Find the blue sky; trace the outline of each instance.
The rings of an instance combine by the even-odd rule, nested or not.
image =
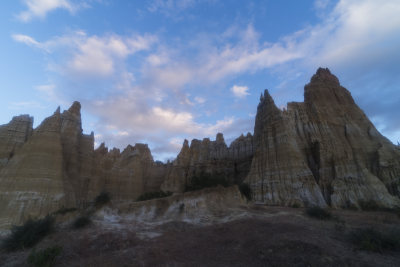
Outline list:
[[[400,140],[400,29],[400,0],[301,0],[269,0],[247,1],[225,0],[146,0],[141,1],[81,0],[10,0],[1,2],[0,43],[1,47],[0,74],[1,107],[0,124],[7,123],[14,115],[27,114],[35,116],[35,127],[59,106],[66,110],[75,99],[81,102],[83,127],[85,133],[95,132],[96,145],[105,142],[107,146],[123,148],[130,143],[148,143],[155,158],[162,160],[174,157],[179,151],[184,139],[209,137],[213,140],[217,132],[223,132],[228,144],[242,133],[253,132],[254,118],[260,94],[267,87],[281,109],[290,101],[302,101],[304,86],[319,66],[328,67],[351,92],[356,101],[385,136],[395,143]]]

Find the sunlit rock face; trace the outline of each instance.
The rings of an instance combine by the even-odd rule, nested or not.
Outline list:
[[[205,138],[201,141],[196,139],[192,140],[190,147],[187,140],[185,140],[182,148],[176,159],[169,168],[164,182],[161,187],[163,191],[179,192],[183,192],[188,184],[190,184],[193,177],[202,177],[207,176],[226,180],[233,184],[242,182],[248,173],[250,169],[251,162],[253,154],[253,136],[249,133],[245,136],[242,135],[233,141],[228,148],[222,134],[218,133],[215,141],[210,141],[210,138]]]
[[[379,205],[386,207],[391,207],[399,205],[400,173],[400,154],[398,149],[388,140],[379,133],[363,112],[355,103],[349,91],[340,85],[339,80],[326,69],[320,68],[305,87],[303,103],[288,103],[287,110],[279,110],[266,90],[262,96],[258,107],[254,132],[255,152],[250,172],[246,179],[253,190],[254,199],[259,202],[275,205],[330,205],[337,208],[353,206],[358,207],[361,202],[372,201]]]

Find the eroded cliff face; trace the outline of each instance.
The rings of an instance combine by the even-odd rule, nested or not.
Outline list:
[[[33,118],[28,115],[14,116],[10,123],[0,126],[0,170],[4,167],[13,156],[18,149],[26,142],[31,135],[33,130]]]
[[[59,107],[52,116],[44,120],[38,128],[32,130],[33,118],[26,115],[16,117],[8,124],[0,126],[0,229],[13,224],[18,224],[30,217],[42,217],[63,207],[70,207],[83,208],[90,204],[97,195],[104,191],[109,193],[115,201],[125,201],[134,200],[145,192],[160,190],[160,186],[164,179],[166,171],[166,164],[154,162],[148,146],[144,144],[129,145],[121,154],[117,148],[110,151],[102,144],[98,149],[94,150],[94,134],[86,135],[82,133],[80,103],[75,101],[70,108],[61,113]]]
[[[246,180],[252,187],[255,200],[264,203],[276,205],[330,205],[335,208],[352,206],[357,208],[361,202],[372,201],[384,207],[399,206],[400,160],[400,154],[394,145],[379,133],[363,112],[355,103],[349,91],[341,86],[337,78],[327,69],[319,69],[309,83],[305,86],[304,103],[288,103],[287,111],[282,111],[277,108],[267,91],[262,96],[257,111],[256,122],[254,130],[254,141],[256,149],[250,172]]]
[[[113,202],[135,201],[144,192],[159,191],[183,192],[195,177],[205,176],[223,178],[232,183],[238,184],[244,181],[252,187],[254,201],[274,205],[305,205],[331,206],[335,208],[359,207],[362,202],[372,201],[383,207],[400,206],[400,150],[379,133],[363,112],[355,103],[351,95],[327,69],[319,69],[306,86],[302,103],[288,103],[287,110],[279,110],[267,91],[262,95],[257,110],[254,134],[241,135],[227,147],[222,134],[217,134],[215,142],[209,139],[185,141],[177,158],[171,163],[155,162],[147,145],[141,144],[129,145],[122,152],[116,148],[109,150],[103,143],[94,151],[94,134],[86,135],[82,133],[80,103],[75,101],[70,108],[61,113],[59,109],[51,116],[44,120],[38,128],[32,130],[33,118],[26,115],[14,117],[10,123],[0,126],[0,228],[6,228],[13,224],[18,224],[30,217],[42,217],[62,207],[85,208],[102,191],[109,192]]]
[[[92,199],[101,192],[108,192],[114,201],[127,201],[136,200],[142,194],[146,192],[159,191],[160,186],[164,179],[166,171],[166,165],[159,162],[154,162],[153,158],[147,144],[135,144],[135,146],[128,145],[121,154],[118,149],[109,150],[102,143],[99,148],[95,150],[94,160],[97,166],[93,168],[94,174],[89,190]]]
[[[222,134],[218,133],[215,141],[205,138],[201,141],[196,139],[192,140],[190,147],[187,140],[185,140],[182,148],[176,159],[169,168],[164,182],[161,187],[162,191],[183,192],[186,186],[190,184],[193,177],[201,177],[205,175],[225,179],[231,183],[241,183],[249,172],[253,153],[253,136],[249,133],[245,136],[241,136],[234,140],[228,148]]]

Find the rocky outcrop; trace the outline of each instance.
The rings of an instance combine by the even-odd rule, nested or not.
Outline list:
[[[121,154],[118,149],[114,149],[108,152],[104,144],[102,144],[95,152],[95,160],[97,166],[94,170],[95,174],[93,177],[90,191],[93,199],[99,192],[107,192],[111,194],[113,201],[121,201],[136,200],[142,194],[146,192],[159,191],[166,172],[166,165],[159,162],[154,162],[151,152],[146,144],[135,144],[135,146],[128,145]]]
[[[64,181],[63,162],[63,152],[61,140],[61,116],[59,111],[52,116],[43,121],[41,125],[36,129],[28,140],[8,162],[0,172],[0,227],[8,226],[12,223],[20,223],[30,217],[34,217],[43,216],[61,206],[69,204],[64,193],[68,186]]]
[[[42,217],[62,207],[71,207],[84,208],[98,195],[103,191],[109,192],[115,202],[133,200],[145,192],[160,190],[160,186],[164,179],[167,165],[154,162],[148,146],[144,144],[129,145],[122,153],[117,149],[108,150],[103,143],[95,152],[94,147],[94,134],[86,135],[82,133],[80,108],[80,102],[74,102],[70,108],[61,113],[59,108],[36,129],[32,130],[33,119],[26,115],[15,117],[9,124],[0,126],[0,154],[1,158],[0,173],[0,229],[15,223],[20,223],[30,217]]]
[[[341,86],[337,78],[327,69],[319,69],[305,88],[303,103],[289,102],[286,110],[279,110],[267,90],[261,97],[257,110],[254,134],[241,135],[227,147],[222,133],[217,134],[215,142],[209,139],[185,141],[177,158],[171,163],[155,162],[147,145],[141,144],[129,145],[122,152],[116,148],[109,150],[103,143],[94,151],[94,134],[84,135],[81,124],[80,103],[75,101],[69,109],[61,113],[60,108],[33,130],[33,119],[27,115],[15,116],[10,123],[0,126],[0,228],[8,227],[13,223],[20,223],[30,217],[42,217],[62,207],[84,208],[102,191],[109,192],[113,202],[119,204],[135,200],[143,193],[162,190],[177,193],[182,192],[196,177],[212,177],[238,184],[244,181],[252,188],[254,201],[271,205],[330,206],[335,208],[358,207],[364,203],[372,202],[383,207],[400,207],[400,149],[380,134],[362,111],[355,103],[349,91]]]
[[[245,136],[241,136],[234,140],[228,148],[222,134],[218,133],[215,141],[210,141],[210,138],[205,138],[201,141],[196,139],[192,140],[190,147],[187,140],[185,140],[182,148],[176,159],[172,164],[168,171],[167,175],[164,182],[161,187],[163,191],[179,192],[183,192],[188,184],[190,184],[193,177],[199,177],[207,175],[224,179],[232,183],[239,183],[244,180],[250,168],[251,161],[253,154],[253,136],[249,133]]]
[[[21,115],[13,118],[10,123],[0,126],[0,170],[4,167],[13,156],[18,149],[26,142],[31,135],[33,130],[33,118],[28,115]]]
[[[287,109],[282,111],[277,108],[267,90],[262,96],[258,107],[254,132],[254,141],[256,149],[250,172],[246,179],[253,190],[254,199],[259,202],[276,205],[290,205],[295,204],[340,207],[358,206],[363,202],[368,202],[372,201],[380,206],[391,207],[399,205],[400,161],[400,154],[393,144],[380,134],[362,111],[355,103],[349,91],[341,86],[337,78],[327,69],[319,69],[305,88],[304,103],[289,103]]]

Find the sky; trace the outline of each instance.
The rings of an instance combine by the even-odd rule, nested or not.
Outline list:
[[[95,147],[104,142],[109,148],[116,147],[122,149],[129,144],[148,143],[155,159],[164,161],[176,157],[185,139],[209,137],[213,141],[217,132],[222,132],[228,144],[243,133],[253,132],[255,114],[261,92],[268,89],[278,107],[284,108],[289,101],[303,101],[303,90],[318,67],[328,67],[339,79],[342,85],[350,90],[356,102],[383,134],[396,144],[400,139],[400,0],[251,0],[245,1],[229,0],[6,0],[0,3],[0,107],[0,124],[8,123],[14,115],[25,114],[34,115],[34,127],[38,126],[43,119],[51,115],[57,108],[66,109],[76,100],[82,103],[82,126],[85,133],[95,132]]]

